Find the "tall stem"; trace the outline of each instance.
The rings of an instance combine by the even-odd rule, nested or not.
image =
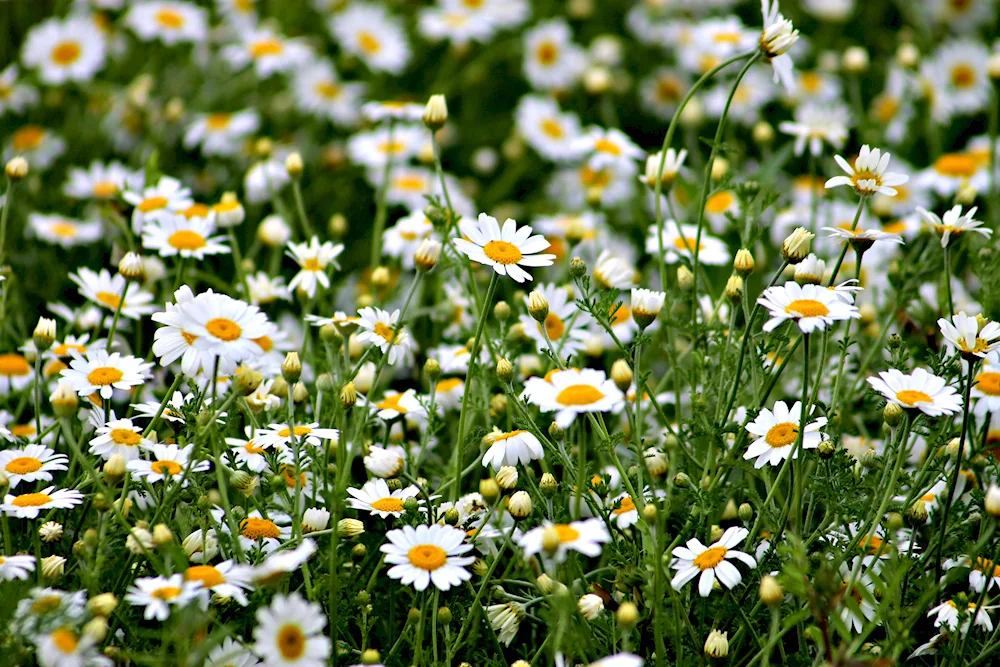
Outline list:
[[[387,215],[387,196],[393,163],[394,153],[392,149],[394,142],[393,138],[394,132],[394,120],[390,119],[388,127],[388,142],[389,148],[383,172],[382,182],[378,189],[376,199],[376,214],[372,234],[372,246],[370,262],[370,271],[374,271],[380,260],[382,235]]]
[[[798,533],[802,535],[801,514],[801,497],[803,482],[802,458],[801,454],[804,441],[805,430],[809,408],[808,404],[809,396],[808,390],[809,378],[810,334],[803,333],[803,348],[804,356],[803,365],[802,388],[799,425],[796,441],[791,455],[793,459],[792,465],[793,469],[792,488],[794,501],[792,507],[793,525]]]
[[[126,279],[123,286],[122,291],[115,310],[106,345],[106,351],[110,353],[121,312],[126,299],[126,295],[128,291],[129,281]]]
[[[9,212],[12,207],[13,202],[14,182],[8,179],[8,187],[5,194],[6,198],[3,206],[0,210],[0,266],[2,266],[5,259],[5,252],[9,214]]]
[[[834,285],[838,274],[848,251],[849,244],[845,243],[843,248],[835,265],[829,281],[828,286]],[[856,229],[865,206],[867,195],[861,195],[858,206],[851,228],[852,233]]]

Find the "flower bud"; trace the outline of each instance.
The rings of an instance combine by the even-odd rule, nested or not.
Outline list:
[[[5,173],[8,179],[12,182],[17,182],[22,180],[29,174],[29,165],[26,159],[20,156],[16,156],[8,161],[5,166]]]
[[[361,656],[361,664],[366,665],[377,665],[381,663],[381,658],[379,652],[374,649],[366,649]]]
[[[510,383],[514,377],[514,368],[510,361],[505,358],[500,358],[496,365],[496,373],[501,382]]]
[[[154,526],[152,537],[153,541],[156,546],[163,546],[173,542],[174,537],[172,532],[166,524],[160,523]]]
[[[833,442],[826,440],[821,442],[817,449],[820,458],[828,460],[834,456],[836,452],[836,447]]]
[[[63,534],[63,525],[54,521],[49,521],[42,524],[38,530],[41,540],[47,543],[55,542],[60,540]]]
[[[995,484],[991,484],[985,496],[984,503],[984,508],[991,517],[1000,518],[1000,488]]]
[[[64,573],[65,568],[66,558],[56,555],[52,555],[41,559],[41,572],[44,579],[49,580],[55,580],[61,578]]]
[[[745,277],[751,274],[755,267],[755,261],[753,256],[748,249],[742,248],[738,250],[734,259],[734,270],[740,277]]]
[[[775,132],[773,126],[769,123],[765,121],[760,121],[755,124],[752,130],[752,137],[755,142],[760,145],[769,145],[775,139]]]
[[[737,303],[742,299],[743,291],[744,290],[743,279],[738,275],[731,275],[728,280],[725,287],[725,294],[732,302]]]
[[[596,619],[604,609],[604,603],[602,598],[595,594],[590,593],[582,596],[578,601],[578,609],[583,617],[588,621],[592,621]]]
[[[353,408],[357,400],[357,392],[353,382],[349,382],[341,388],[339,397],[342,404],[345,408],[349,409]]]
[[[457,509],[453,507],[446,510],[444,516],[444,520],[447,525],[455,526],[460,520],[461,516]]]
[[[87,607],[91,614],[108,617],[117,607],[118,601],[115,595],[111,593],[103,593],[90,598],[87,603]]]
[[[918,48],[912,43],[907,42],[902,44],[897,48],[896,55],[896,61],[902,67],[909,69],[915,69],[919,63],[920,59],[920,53]],[[989,66],[989,59],[987,62],[987,70]]]
[[[295,404],[300,404],[306,401],[309,397],[309,393],[304,383],[300,381],[301,382],[296,382],[292,389],[292,399]]]
[[[505,322],[511,317],[511,309],[509,305],[506,301],[501,301],[494,305],[493,313],[496,319],[501,322]]]
[[[579,278],[583,276],[587,273],[587,263],[581,258],[575,255],[570,262],[569,269],[570,275],[574,278]]]
[[[742,503],[739,507],[737,512],[739,519],[745,523],[749,523],[754,517],[754,513],[753,508],[749,503]]]
[[[533,508],[533,504],[530,496],[527,492],[522,490],[514,493],[511,497],[508,504],[508,509],[512,517],[516,520],[521,520],[531,515]]]
[[[704,653],[707,658],[720,659],[724,658],[728,655],[729,645],[726,632],[722,632],[713,629],[707,637],[704,647]]]
[[[883,410],[883,418],[886,424],[893,428],[894,428],[900,424],[904,415],[904,412],[901,406],[893,402],[887,402]]]
[[[125,457],[121,454],[114,454],[106,461],[103,467],[104,477],[109,484],[116,485],[124,476],[127,470]]]
[[[690,477],[686,473],[680,472],[674,476],[673,482],[676,487],[681,488],[686,488],[690,487],[691,483]]]
[[[301,154],[297,152],[291,152],[285,159],[285,167],[289,176],[293,179],[301,178],[304,168],[303,160]]]
[[[546,472],[542,476],[539,482],[539,488],[544,495],[551,498],[558,490],[558,483],[554,476],[550,473]]]
[[[553,440],[558,442],[563,440],[565,436],[565,431],[556,422],[552,422],[548,428],[548,434]]]
[[[341,519],[337,525],[337,534],[341,537],[349,539],[357,537],[365,532],[364,525],[362,522],[356,519]]]
[[[629,365],[625,359],[618,359],[612,364],[611,371],[611,378],[620,391],[627,392],[631,385],[633,380],[633,372]]]
[[[518,472],[515,466],[502,466],[496,474],[496,480],[501,489],[506,490],[510,490],[516,488],[518,481]]]
[[[33,341],[38,352],[43,352],[49,349],[55,341],[56,333],[56,323],[54,319],[40,317],[33,332]]]
[[[448,110],[445,96],[441,94],[435,94],[430,96],[425,106],[423,117],[423,121],[426,127],[433,131],[437,130],[444,126],[448,119]]]
[[[109,625],[107,619],[103,616],[98,616],[93,618],[84,625],[82,630],[83,636],[98,644],[104,640],[109,630]]]
[[[678,286],[682,292],[690,292],[694,284],[694,276],[690,269],[683,265],[680,265],[677,270],[677,278]]]
[[[55,413],[58,418],[68,418],[76,415],[79,404],[79,398],[77,392],[73,390],[72,386],[66,382],[60,381],[55,390],[51,395],[49,399]]]
[[[620,605],[616,613],[616,622],[621,629],[627,631],[633,629],[636,625],[639,619],[639,612],[635,604],[628,600]]]
[[[540,323],[544,323],[549,313],[549,305],[545,296],[540,291],[536,290],[529,293],[528,303],[529,313],[534,319]]]
[[[845,71],[851,74],[860,74],[867,71],[870,64],[870,60],[868,52],[864,47],[858,46],[854,46],[846,49],[843,53],[842,62],[842,66]]]
[[[784,257],[789,264],[797,264],[806,258],[809,253],[810,243],[814,236],[813,234],[802,227],[798,227],[787,237],[783,241],[781,250]]]
[[[146,268],[142,258],[138,253],[130,251],[124,255],[118,264],[118,271],[127,281],[138,282],[145,280],[146,276]]]
[[[771,607],[779,605],[782,601],[784,594],[783,588],[777,579],[771,575],[765,575],[761,581],[759,592],[760,599],[767,605]]]
[[[289,385],[295,384],[301,376],[302,368],[298,353],[293,350],[287,353],[281,368],[283,377]]]
[[[434,269],[440,259],[442,251],[442,244],[436,240],[430,239],[423,239],[414,253],[414,261],[415,267],[423,273],[427,273]]]
[[[481,479],[479,485],[479,491],[485,502],[491,505],[495,503],[499,497],[500,493],[500,487],[494,479],[491,478]]]
[[[658,512],[656,505],[651,502],[647,502],[643,507],[641,513],[642,519],[648,524],[652,525],[656,520]]]
[[[241,366],[233,376],[233,384],[236,391],[242,395],[247,396],[255,392],[263,381],[263,375],[258,371],[242,366]]]

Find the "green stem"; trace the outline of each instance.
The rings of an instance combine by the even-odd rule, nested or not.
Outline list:
[[[306,241],[316,235],[306,213],[299,178],[293,178],[293,193],[297,211]]]
[[[383,171],[382,180],[376,195],[376,213],[372,233],[372,243],[370,263],[370,271],[374,271],[380,260],[382,236],[387,216],[387,195],[395,151],[389,150]],[[394,121],[390,119],[388,127],[388,143],[390,147],[393,145]]]
[[[3,206],[0,210],[0,266],[4,264],[8,225],[9,213],[13,203],[14,182],[8,179],[8,187],[5,194],[6,199]]]
[[[845,243],[835,265],[827,286],[834,286],[837,276],[842,265],[850,244]],[[867,195],[862,195],[859,200],[858,207],[850,230],[853,232],[856,229],[864,209],[865,203],[867,199]]]
[[[129,284],[129,281],[126,279],[123,286],[121,295],[117,304],[108,336],[106,346],[106,351],[110,353],[122,309],[124,305]]]

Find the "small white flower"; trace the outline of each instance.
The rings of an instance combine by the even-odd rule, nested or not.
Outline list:
[[[897,192],[893,186],[905,184],[910,178],[906,175],[886,171],[890,158],[890,154],[881,152],[879,148],[871,149],[866,143],[861,149],[853,167],[841,155],[835,155],[835,160],[848,176],[836,176],[826,181],[825,185],[828,189],[843,185],[851,186],[859,196],[866,197],[878,193],[888,196],[896,196]]]
[[[756,458],[754,468],[760,468],[769,463],[773,466],[779,465],[792,454],[798,439],[801,413],[801,402],[794,403],[790,410],[783,401],[776,401],[773,411],[763,408],[754,421],[746,425],[746,430],[757,437],[744,454],[743,459],[748,460]],[[827,437],[819,431],[828,422],[824,416],[812,422],[807,422],[802,440],[801,449],[814,449]],[[795,451],[793,458],[798,458],[799,452]]]
[[[771,317],[763,326],[764,332],[770,332],[785,322],[791,320],[795,321],[801,331],[806,334],[825,329],[838,321],[860,318],[860,313],[854,305],[847,303],[834,291],[814,284],[799,285],[790,280],[783,286],[770,287],[758,299],[758,303],[767,308]]]
[[[463,556],[474,547],[465,541],[465,531],[449,526],[420,524],[415,528],[408,526],[387,532],[385,537],[390,541],[379,548],[385,555],[386,562],[392,565],[388,572],[390,578],[400,580],[403,585],[413,585],[417,591],[424,591],[431,582],[440,590],[445,591],[470,579],[472,575],[465,567],[475,561],[475,556]]]
[[[959,351],[963,355],[984,358],[995,350],[1000,349],[1000,323],[989,321],[980,329],[979,322],[976,317],[967,315],[964,311],[956,314],[949,319],[939,318],[938,323],[950,351]]]
[[[259,608],[256,613],[257,624],[253,632],[255,652],[261,656],[268,665],[296,665],[302,667],[325,667],[331,652],[331,640],[322,632],[327,623],[326,615],[319,604],[307,601],[298,592],[287,595],[276,595],[269,606]]]
[[[541,235],[532,235],[532,228],[528,226],[517,227],[515,220],[508,218],[501,227],[495,218],[481,212],[477,223],[463,220],[459,225],[460,230],[465,238],[457,238],[453,240],[456,246],[474,262],[492,267],[499,276],[508,275],[519,284],[533,277],[521,267],[543,267],[552,265],[556,255],[539,253],[549,247],[550,243]]]
[[[540,441],[529,431],[519,429],[508,432],[502,432],[495,427],[492,432],[484,436],[484,441],[490,445],[482,460],[482,466],[487,467],[492,465],[495,470],[499,470],[503,466],[527,465],[530,461],[544,458],[544,453]]]
[[[708,597],[712,590],[716,580],[730,590],[742,581],[741,572],[728,560],[737,559],[754,569],[758,563],[752,556],[733,548],[745,539],[749,531],[745,528],[733,526],[727,529],[718,541],[707,547],[695,538],[689,539],[685,547],[674,547],[672,554],[675,560],[671,565],[677,572],[671,582],[674,589],[679,590],[694,578],[699,576],[698,589],[701,597]]]
[[[197,597],[201,582],[184,581],[181,574],[175,574],[170,577],[144,577],[136,579],[134,584],[126,595],[126,600],[135,606],[145,607],[143,615],[146,620],[166,621],[171,612],[171,607],[183,606],[193,601]]]
[[[977,207],[972,207],[963,215],[961,211],[961,205],[956,205],[944,214],[943,218],[921,207],[916,209],[921,216],[941,237],[941,246],[946,248],[951,237],[959,237],[967,232],[975,232],[989,239],[994,230],[983,227],[984,223],[973,218],[977,211]]]
[[[874,389],[882,394],[887,400],[907,409],[916,409],[932,417],[954,414],[962,408],[962,399],[953,387],[947,385],[944,379],[930,373],[922,368],[916,368],[911,374],[907,375],[896,369],[881,372],[878,377],[870,377],[866,380]]]

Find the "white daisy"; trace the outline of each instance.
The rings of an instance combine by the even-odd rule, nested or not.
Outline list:
[[[68,196],[76,199],[105,201],[117,198],[122,191],[129,187],[141,187],[142,175],[129,170],[116,160],[105,164],[94,160],[87,169],[75,167],[70,168],[67,177],[67,181],[63,187],[63,192]]]
[[[32,383],[34,376],[33,367],[24,356],[16,353],[0,353],[0,395],[5,395],[11,392],[23,389]]]
[[[33,87],[18,81],[19,70],[17,64],[11,64],[0,72],[0,116],[9,111],[20,115],[28,107],[37,104],[39,100],[38,91]]]
[[[85,634],[79,635],[68,627],[59,627],[41,637],[35,639],[37,647],[37,657],[41,667],[112,667],[113,661],[101,653],[97,640]]]
[[[32,555],[22,555],[4,556],[0,555],[0,581],[22,580],[23,581],[28,579],[29,574],[35,570],[35,557]]]
[[[915,181],[918,187],[932,190],[945,199],[955,195],[961,187],[968,186],[980,191],[986,190],[989,184],[988,155],[987,149],[985,157],[972,152],[948,153],[941,155],[929,166],[918,174]]]
[[[356,340],[360,343],[369,343],[378,347],[384,354],[388,354],[388,361],[390,365],[395,364],[397,357],[405,355],[411,344],[409,335],[398,323],[400,313],[398,309],[390,313],[379,308],[366,307],[358,311],[360,316],[359,326],[361,330],[357,334]]]
[[[769,463],[773,466],[779,465],[790,456],[798,459],[799,451],[792,452],[798,439],[801,413],[801,402],[796,401],[790,409],[783,401],[777,401],[772,410],[763,407],[752,423],[748,423],[745,428],[750,433],[757,437],[748,447],[743,456],[744,460],[756,459],[753,467],[760,468]],[[812,449],[817,447],[827,436],[819,431],[828,422],[824,416],[814,421],[807,423],[802,440],[801,449]]]
[[[405,501],[410,498],[418,498],[420,494],[419,488],[414,485],[391,491],[384,479],[379,478],[367,482],[359,489],[348,487],[347,492],[351,497],[348,501],[350,507],[368,512],[381,518],[397,517],[403,514]]]
[[[201,351],[218,357],[227,363],[225,368],[220,366],[220,373],[229,374],[235,365],[261,355],[262,347],[257,341],[265,337],[275,335],[276,327],[258,307],[222,294],[216,294],[209,290],[188,301],[177,306],[182,312],[185,319],[183,332],[196,338],[192,344]],[[160,321],[165,318],[153,316],[154,321]]]
[[[977,207],[970,208],[965,214],[961,214],[962,205],[956,205],[944,214],[943,218],[939,217],[934,213],[920,207],[916,209],[926,223],[930,225],[941,237],[941,246],[946,247],[953,236],[957,238],[968,232],[973,232],[988,238],[992,235],[993,230],[982,226],[984,223],[973,218],[977,211]]]
[[[942,318],[938,319],[938,325],[950,351],[957,351],[966,357],[984,358],[995,350],[1000,349],[1000,323],[988,321],[981,328],[977,318],[967,315],[964,311],[956,314],[949,319]]]
[[[189,150],[200,146],[201,153],[206,156],[232,156],[241,150],[246,139],[257,131],[260,123],[258,111],[251,109],[235,112],[219,112],[197,115],[184,134],[184,146]]]
[[[124,356],[117,352],[109,353],[101,348],[89,352],[85,355],[74,354],[70,367],[61,371],[61,376],[82,396],[89,396],[98,391],[102,399],[111,399],[115,389],[127,391],[144,383],[151,365],[133,356]]]
[[[928,611],[927,616],[934,618],[934,627],[953,632],[959,629],[960,614],[958,604],[952,599],[948,599]],[[975,625],[991,632],[994,628],[987,609],[977,606],[976,602],[966,602],[968,612],[962,624],[962,631],[966,630],[974,617]]]
[[[552,557],[557,564],[565,561],[569,551],[576,551],[588,557],[595,557],[600,555],[603,549],[602,544],[608,543],[611,538],[602,520],[595,518],[590,518],[581,521],[577,521],[567,524],[554,524],[547,522],[527,532],[520,538],[519,543],[524,550],[525,555],[529,557],[543,553],[543,535],[546,530],[553,529],[558,537],[559,543]]]
[[[891,158],[889,153],[882,153],[879,148],[870,149],[866,143],[861,149],[853,167],[840,155],[834,156],[836,162],[847,175],[834,177],[826,181],[825,185],[827,189],[843,185],[851,186],[859,196],[866,197],[878,193],[894,197],[898,192],[891,186],[902,185],[908,181],[908,176],[892,172],[885,172]]]
[[[186,209],[194,203],[190,196],[190,190],[186,188],[176,179],[163,175],[155,185],[144,187],[141,192],[129,189],[122,193],[123,199],[134,207],[131,219],[133,231],[137,234],[141,233],[144,223],[147,219],[154,220],[162,216],[168,216]]]
[[[256,74],[260,79],[265,79],[277,73],[286,73],[308,64],[312,58],[312,51],[303,41],[286,38],[273,31],[266,29],[252,29],[240,34],[240,43],[228,45],[222,49],[221,56],[235,69],[242,69],[252,62]]]
[[[860,313],[854,305],[847,303],[835,292],[818,285],[810,284],[800,285],[790,280],[782,286],[769,287],[756,301],[768,309],[771,317],[763,326],[764,332],[770,332],[788,320],[795,321],[800,330],[807,334],[817,330],[823,330],[838,321],[860,318]]]
[[[38,213],[29,213],[28,220],[31,229],[35,235],[46,242],[67,248],[77,245],[92,243],[101,238],[103,234],[101,223],[97,220],[87,221],[81,221],[70,219],[64,216]]]
[[[942,378],[932,374],[922,368],[916,368],[912,373],[907,375],[896,369],[880,372],[878,377],[867,377],[868,383],[888,400],[906,409],[916,409],[932,417],[955,414],[962,408],[962,397]]]
[[[198,43],[205,41],[208,34],[208,18],[206,10],[190,3],[170,0],[153,0],[133,5],[124,19],[126,24],[144,41],[158,40],[167,45],[175,45],[183,42]]]
[[[296,105],[304,112],[331,120],[335,124],[342,127],[354,127],[358,122],[360,101],[367,89],[367,84],[340,80],[332,64],[325,60],[321,60],[309,65],[295,70],[294,88]]]
[[[410,61],[411,53],[404,28],[400,19],[390,14],[383,6],[365,2],[354,2],[330,19],[329,29],[341,49],[346,53],[356,56],[372,70],[386,72],[396,75],[401,74]]]
[[[561,111],[557,102],[549,96],[527,95],[520,99],[515,110],[515,120],[517,131],[532,148],[544,158],[556,162],[574,161],[578,155],[574,144],[581,134],[581,124],[578,116],[574,113]]]
[[[247,647],[229,637],[225,637],[223,641],[215,647],[208,653],[206,667],[258,667],[260,662]]]
[[[572,42],[572,32],[568,23],[563,19],[550,19],[540,23],[524,33],[524,61],[523,65],[525,77],[533,88],[541,90],[562,89],[571,87],[582,74],[587,64],[584,49]]]
[[[119,272],[112,276],[108,270],[103,269],[98,273],[82,266],[77,272],[69,275],[70,279],[79,286],[80,295],[99,306],[105,311],[112,313],[120,308],[122,317],[138,320],[143,316],[154,312],[153,295],[145,290],[136,282],[128,282]]]
[[[202,472],[208,470],[211,464],[208,460],[197,461],[191,464],[190,460],[194,447],[193,443],[182,448],[177,445],[154,444],[147,449],[152,460],[138,459],[131,460],[127,464],[127,468],[133,476],[153,484],[166,480],[173,482],[180,482],[183,478],[185,487],[190,481],[184,478],[185,472],[190,467],[191,472]]]
[[[701,597],[708,597],[712,590],[716,579],[728,589],[732,589],[742,581],[741,573],[729,560],[736,559],[753,568],[758,564],[752,556],[732,548],[738,545],[745,539],[749,532],[746,528],[733,526],[727,529],[718,541],[707,547],[696,538],[689,539],[685,547],[675,547],[672,553],[674,560],[671,565],[677,572],[671,582],[673,589],[679,590],[695,577],[699,577],[698,588]]]
[[[424,591],[431,582],[440,590],[445,591],[470,579],[472,575],[465,567],[475,561],[475,556],[462,556],[474,547],[465,542],[465,531],[449,526],[420,524],[415,528],[408,526],[386,532],[386,538],[390,541],[379,548],[385,555],[385,561],[393,566],[388,571],[388,576],[393,579],[399,579],[403,585],[413,585],[417,591]]]
[[[530,403],[537,405],[544,412],[556,412],[554,421],[565,430],[582,413],[617,411],[625,399],[624,395],[611,379],[607,378],[604,371],[586,368],[581,370],[571,369],[551,373],[547,379],[532,377],[525,382],[524,395]]]
[[[20,495],[6,494],[3,502],[0,506],[0,511],[16,518],[34,519],[43,511],[55,509],[70,509],[83,502],[83,494],[75,489],[57,489],[53,486],[49,486],[41,491],[22,494]]]
[[[991,412],[996,416],[1000,416],[1000,354],[993,352],[986,356],[980,369],[974,380],[971,393],[971,397],[975,400],[975,412],[978,416],[982,417]],[[987,439],[989,442],[992,429],[988,433]]]
[[[316,550],[316,544],[312,539],[306,538],[296,547],[290,550],[274,551],[266,556],[262,562],[253,567],[252,580],[258,584],[272,584],[284,574],[298,570],[310,557]]]
[[[795,138],[794,150],[796,155],[802,155],[808,146],[810,154],[815,157],[820,155],[824,142],[837,150],[841,149],[848,136],[849,114],[846,106],[836,103],[827,103],[821,104],[808,102],[797,107],[794,113],[794,121],[782,121],[777,128]]]
[[[645,157],[645,152],[624,133],[616,128],[606,129],[598,127],[591,127],[586,134],[573,142],[573,148],[576,152],[578,158],[586,158],[590,169],[598,170],[608,167],[622,168],[631,171],[636,169],[636,161],[641,160]]]
[[[174,574],[168,578],[160,576],[154,577],[141,577],[136,580],[125,596],[126,601],[137,607],[144,607],[143,615],[144,619],[149,620],[165,621],[170,615],[172,607],[182,607],[194,601],[198,595],[198,590],[201,586],[200,582],[184,581],[182,574]]]
[[[197,593],[202,600],[203,607],[207,607],[210,595],[213,594],[221,598],[232,599],[242,606],[246,606],[248,602],[245,591],[251,589],[250,578],[250,566],[240,565],[231,560],[226,560],[214,565],[196,565],[188,567],[184,573],[184,581],[202,584]]]
[[[31,444],[21,449],[9,449],[0,451],[0,471],[4,472],[7,478],[11,489],[15,488],[21,481],[28,483],[41,480],[49,481],[53,479],[52,471],[67,470],[68,458],[64,455],[56,454],[54,450],[38,444]]]
[[[256,625],[253,631],[255,652],[264,658],[266,664],[275,666],[326,667],[331,653],[331,640],[322,632],[327,622],[326,615],[319,604],[307,601],[297,592],[289,595],[276,594],[269,607],[260,607],[256,613]]]
[[[521,267],[539,267],[550,266],[556,257],[552,254],[538,254],[550,246],[549,242],[541,235],[532,235],[532,227],[522,226],[519,230],[514,219],[508,218],[501,228],[496,219],[481,212],[477,224],[465,220],[459,225],[464,238],[453,239],[456,246],[474,262],[493,267],[494,271],[501,276],[508,275],[517,282],[521,283],[533,277]]]
[[[338,443],[340,434],[337,429],[327,428],[318,428],[319,424],[314,422],[309,424],[298,424],[294,426],[294,432],[285,424],[272,423],[268,429],[259,429],[254,439],[262,448],[275,447],[281,449],[289,449],[296,441],[302,444],[318,448],[322,447],[324,440],[334,444]]]
[[[329,241],[321,244],[316,236],[312,236],[308,244],[289,243],[287,254],[299,264],[300,270],[289,284],[289,290],[293,291],[299,287],[308,294],[310,298],[314,297],[318,284],[327,289],[330,284],[326,269],[331,265],[336,269],[341,268],[335,259],[345,250],[343,244],[335,244]]]
[[[679,226],[672,220],[666,220],[663,226],[662,246],[666,263],[675,263],[684,258],[693,259],[693,253],[696,243],[698,229],[696,225],[680,225],[680,234],[677,230]],[[719,266],[728,264],[731,260],[731,256],[725,243],[721,240],[702,232],[698,254],[700,264]],[[646,252],[654,256],[659,256],[661,243],[657,235],[657,226],[651,224],[645,246]]]
[[[482,464],[485,468],[491,466],[497,471],[503,466],[527,465],[530,461],[544,458],[544,452],[540,441],[528,431],[519,429],[507,432],[502,432],[495,426],[492,432],[483,437],[483,441],[490,446],[483,456]]]
[[[82,82],[90,80],[104,65],[106,57],[106,40],[96,23],[87,16],[77,15],[64,20],[50,18],[34,26],[27,35],[21,50],[22,63],[27,67],[37,69],[42,82],[52,85],[59,85],[68,81]]]
[[[20,127],[10,134],[10,140],[4,153],[4,160],[10,160],[16,156],[25,158],[29,163],[32,170],[41,171],[53,165],[56,161],[66,150],[66,143],[64,139],[53,132],[38,125],[28,124]]]
[[[144,248],[157,251],[161,257],[178,256],[182,258],[193,258],[203,261],[207,255],[224,254],[231,251],[224,243],[224,236],[210,236],[217,230],[211,217],[189,217],[178,215],[161,216],[143,225],[142,242]]]
[[[106,423],[96,428],[95,435],[90,441],[90,452],[107,460],[116,455],[121,455],[127,462],[139,459],[141,449],[150,449],[154,443],[142,435],[142,429],[134,425],[131,419],[117,419],[113,418]]]

